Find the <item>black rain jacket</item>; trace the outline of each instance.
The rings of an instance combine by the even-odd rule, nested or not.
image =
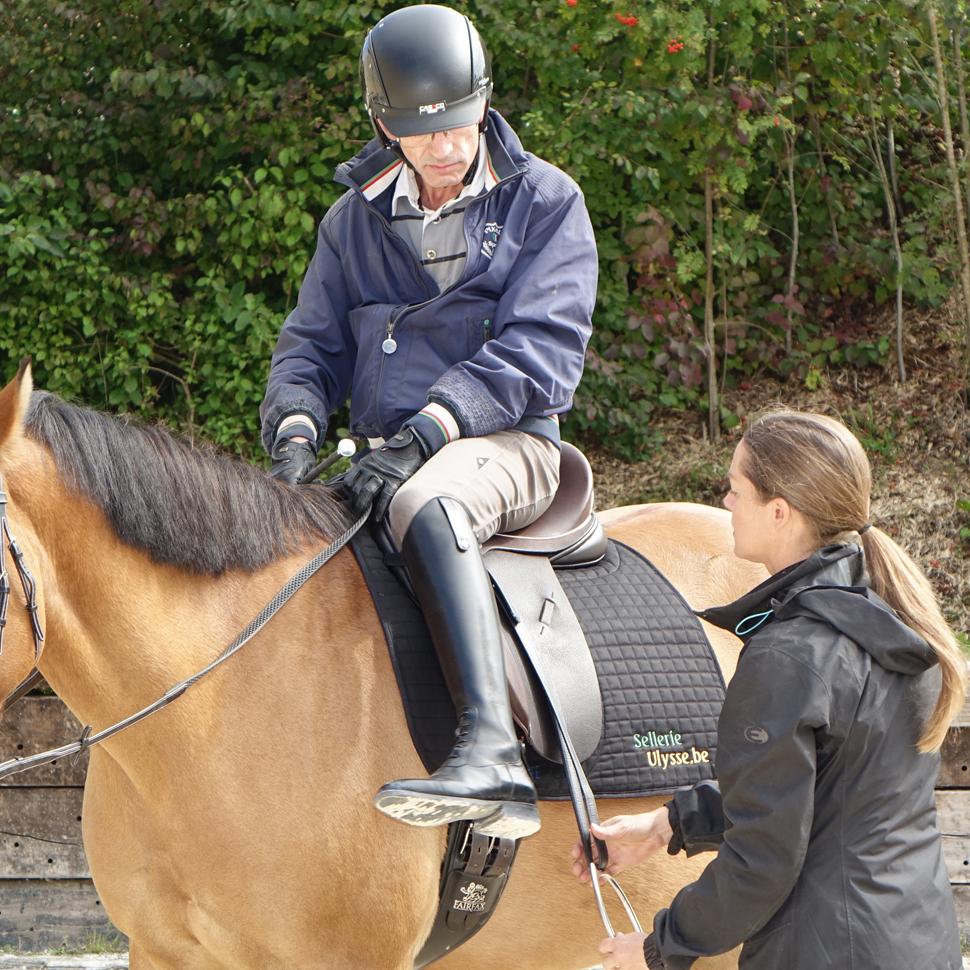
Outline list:
[[[705,782],[674,796],[687,854],[714,849],[719,853],[696,882],[682,889],[654,921],[656,940],[668,970],[686,970],[699,956],[718,954],[743,943],[741,970],[959,970],[963,966],[954,905],[942,857],[933,793],[940,757],[916,751],[916,742],[939,693],[940,675],[933,650],[868,587],[863,555],[858,545],[829,545],[770,579],[731,605],[702,612],[702,618],[739,634],[745,643],[718,722],[717,783]]]

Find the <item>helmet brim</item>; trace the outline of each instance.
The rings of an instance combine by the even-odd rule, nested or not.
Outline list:
[[[482,89],[459,101],[451,103],[439,102],[411,108],[398,108],[380,104],[372,104],[373,117],[381,121],[389,134],[394,138],[418,135],[478,124],[482,119],[488,100],[488,89]]]

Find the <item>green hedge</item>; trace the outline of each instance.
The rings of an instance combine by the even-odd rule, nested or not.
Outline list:
[[[895,139],[908,300],[937,303],[950,287],[949,213],[920,10],[906,3],[728,0],[618,4],[593,0],[481,0],[461,6],[475,19],[493,52],[497,105],[517,128],[527,147],[568,170],[583,186],[598,235],[602,281],[588,368],[566,433],[600,439],[629,455],[651,442],[650,419],[658,407],[704,407],[702,329],[705,264],[704,176],[713,174],[715,216],[713,240],[719,361],[727,384],[767,367],[808,380],[826,362],[878,363],[889,352],[889,334],[869,333],[862,323],[896,285],[886,212],[871,150],[885,152],[890,123]],[[78,400],[160,418],[247,455],[257,453],[257,412],[272,347],[313,248],[316,223],[338,194],[331,171],[370,136],[357,84],[357,55],[365,30],[396,4],[250,0],[78,0],[5,0],[0,18],[0,377],[8,377],[21,355],[32,354],[39,383]],[[791,151],[800,235],[796,288],[787,285],[792,223],[786,158]]]

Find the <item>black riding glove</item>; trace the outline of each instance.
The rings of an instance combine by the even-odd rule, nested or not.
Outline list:
[[[646,938],[644,942],[644,957],[648,970],[665,970],[665,965],[656,943],[656,939],[654,934],[650,933]]]
[[[361,516],[369,506],[373,507],[374,520],[380,522],[385,516],[389,505],[396,492],[430,457],[430,450],[412,427],[406,426],[383,444],[360,459],[344,477],[342,486],[348,492],[354,515]]]
[[[270,474],[274,479],[293,485],[299,485],[303,478],[316,465],[316,447],[309,441],[297,442],[290,438],[282,438],[277,440],[271,452],[272,464]]]

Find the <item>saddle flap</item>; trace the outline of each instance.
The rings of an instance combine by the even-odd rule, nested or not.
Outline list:
[[[491,549],[484,558],[510,627],[535,669],[536,676],[527,678],[526,683],[533,691],[544,688],[557,708],[581,761],[590,757],[599,745],[603,730],[603,707],[596,670],[583,631],[548,559]],[[535,720],[535,731],[526,723],[531,743],[545,758],[558,763],[562,760],[555,737],[546,718],[541,716]],[[544,697],[531,701],[520,697],[517,707],[544,709]]]

